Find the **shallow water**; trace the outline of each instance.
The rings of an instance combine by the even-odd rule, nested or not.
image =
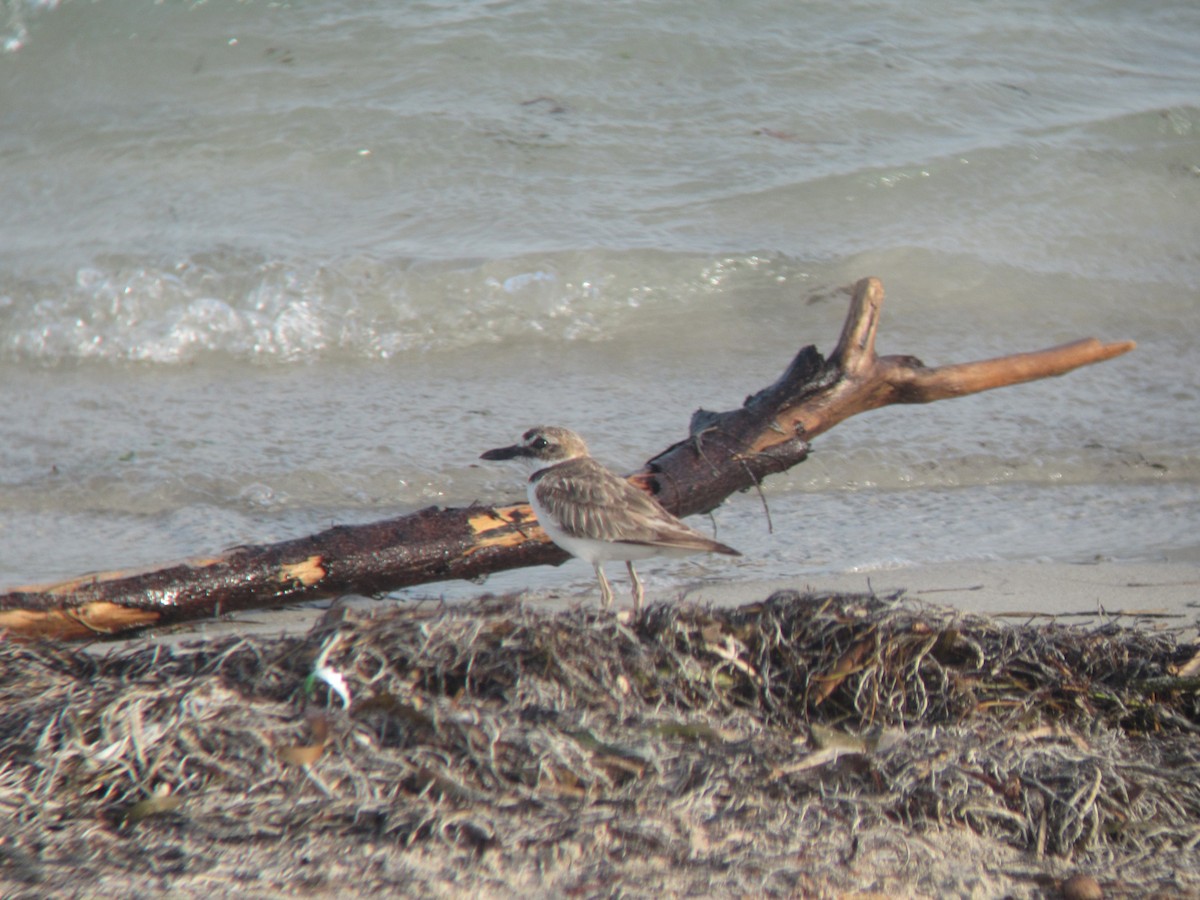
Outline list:
[[[1086,336],[1139,341],[1136,353],[1057,379],[945,403],[872,412],[819,438],[810,461],[765,486],[772,531],[755,494],[737,495],[715,515],[722,539],[744,550],[743,559],[645,563],[650,589],[738,574],[765,578],[968,559],[1151,559],[1195,555],[1200,522],[1200,374],[1194,338],[1200,318],[1200,10],[1190,4],[1036,3],[960,8],[901,4],[478,3],[152,6],[134,2],[10,3],[0,62],[0,520],[0,586],[148,563],[446,504],[521,494],[514,473],[476,464],[478,453],[541,421],[575,426],[612,466],[630,469],[684,433],[693,408],[728,409],[775,378],[802,344],[832,349],[854,279],[877,274],[888,288],[879,351],[916,354],[932,365],[1027,350]],[[589,584],[583,564],[493,578],[488,588]]]

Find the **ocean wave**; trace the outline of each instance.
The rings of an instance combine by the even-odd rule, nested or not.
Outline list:
[[[800,271],[786,259],[755,256],[713,258],[663,254],[552,254],[501,260],[424,263],[407,260],[384,261],[362,257],[324,263],[271,259],[224,251],[159,266],[131,258],[110,258],[76,270],[71,278],[0,282],[0,361],[28,361],[51,365],[75,361],[132,362],[171,365],[224,356],[259,363],[376,359],[510,341],[603,341],[621,333],[636,309],[665,308],[673,313],[694,309],[736,280],[761,286],[777,284]]]

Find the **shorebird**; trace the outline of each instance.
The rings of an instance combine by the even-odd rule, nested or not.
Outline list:
[[[658,555],[681,556],[702,552],[742,555],[735,549],[702,535],[669,513],[649,494],[604,467],[590,456],[585,442],[575,433],[562,427],[540,426],[526,430],[520,443],[483,452],[482,460],[524,460],[538,467],[528,479],[528,497],[537,520],[554,543],[576,557],[591,563],[600,583],[602,608],[610,609],[614,596],[602,567],[605,561],[624,560],[632,580],[634,611],[640,612],[645,596],[632,562]]]

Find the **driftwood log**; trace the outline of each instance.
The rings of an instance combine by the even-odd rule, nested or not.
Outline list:
[[[268,608],[352,593],[373,595],[434,581],[477,578],[508,569],[563,562],[568,558],[536,524],[527,503],[497,507],[429,508],[395,519],[363,525],[335,527],[317,534],[273,544],[240,546],[208,558],[197,558],[148,570],[95,573],[56,584],[17,588],[0,595],[0,632],[13,637],[97,638],[242,610]],[[931,368],[912,356],[876,356],[874,345],[884,293],[880,281],[869,277],[858,282],[838,344],[827,360],[812,345],[801,349],[778,381],[747,398],[741,408],[719,414],[702,410],[693,415],[688,437],[652,458],[630,479],[655,495],[666,508],[681,517],[712,510],[728,497],[806,459],[810,440],[853,415],[894,403],[925,403],[1057,375],[1123,354],[1135,347],[1133,342],[1102,343],[1091,338],[1039,351]]]

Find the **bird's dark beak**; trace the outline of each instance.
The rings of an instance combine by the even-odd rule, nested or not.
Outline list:
[[[528,456],[529,452],[527,448],[521,445],[511,445],[511,446],[493,449],[487,451],[482,454],[480,458],[486,460],[509,460]]]

